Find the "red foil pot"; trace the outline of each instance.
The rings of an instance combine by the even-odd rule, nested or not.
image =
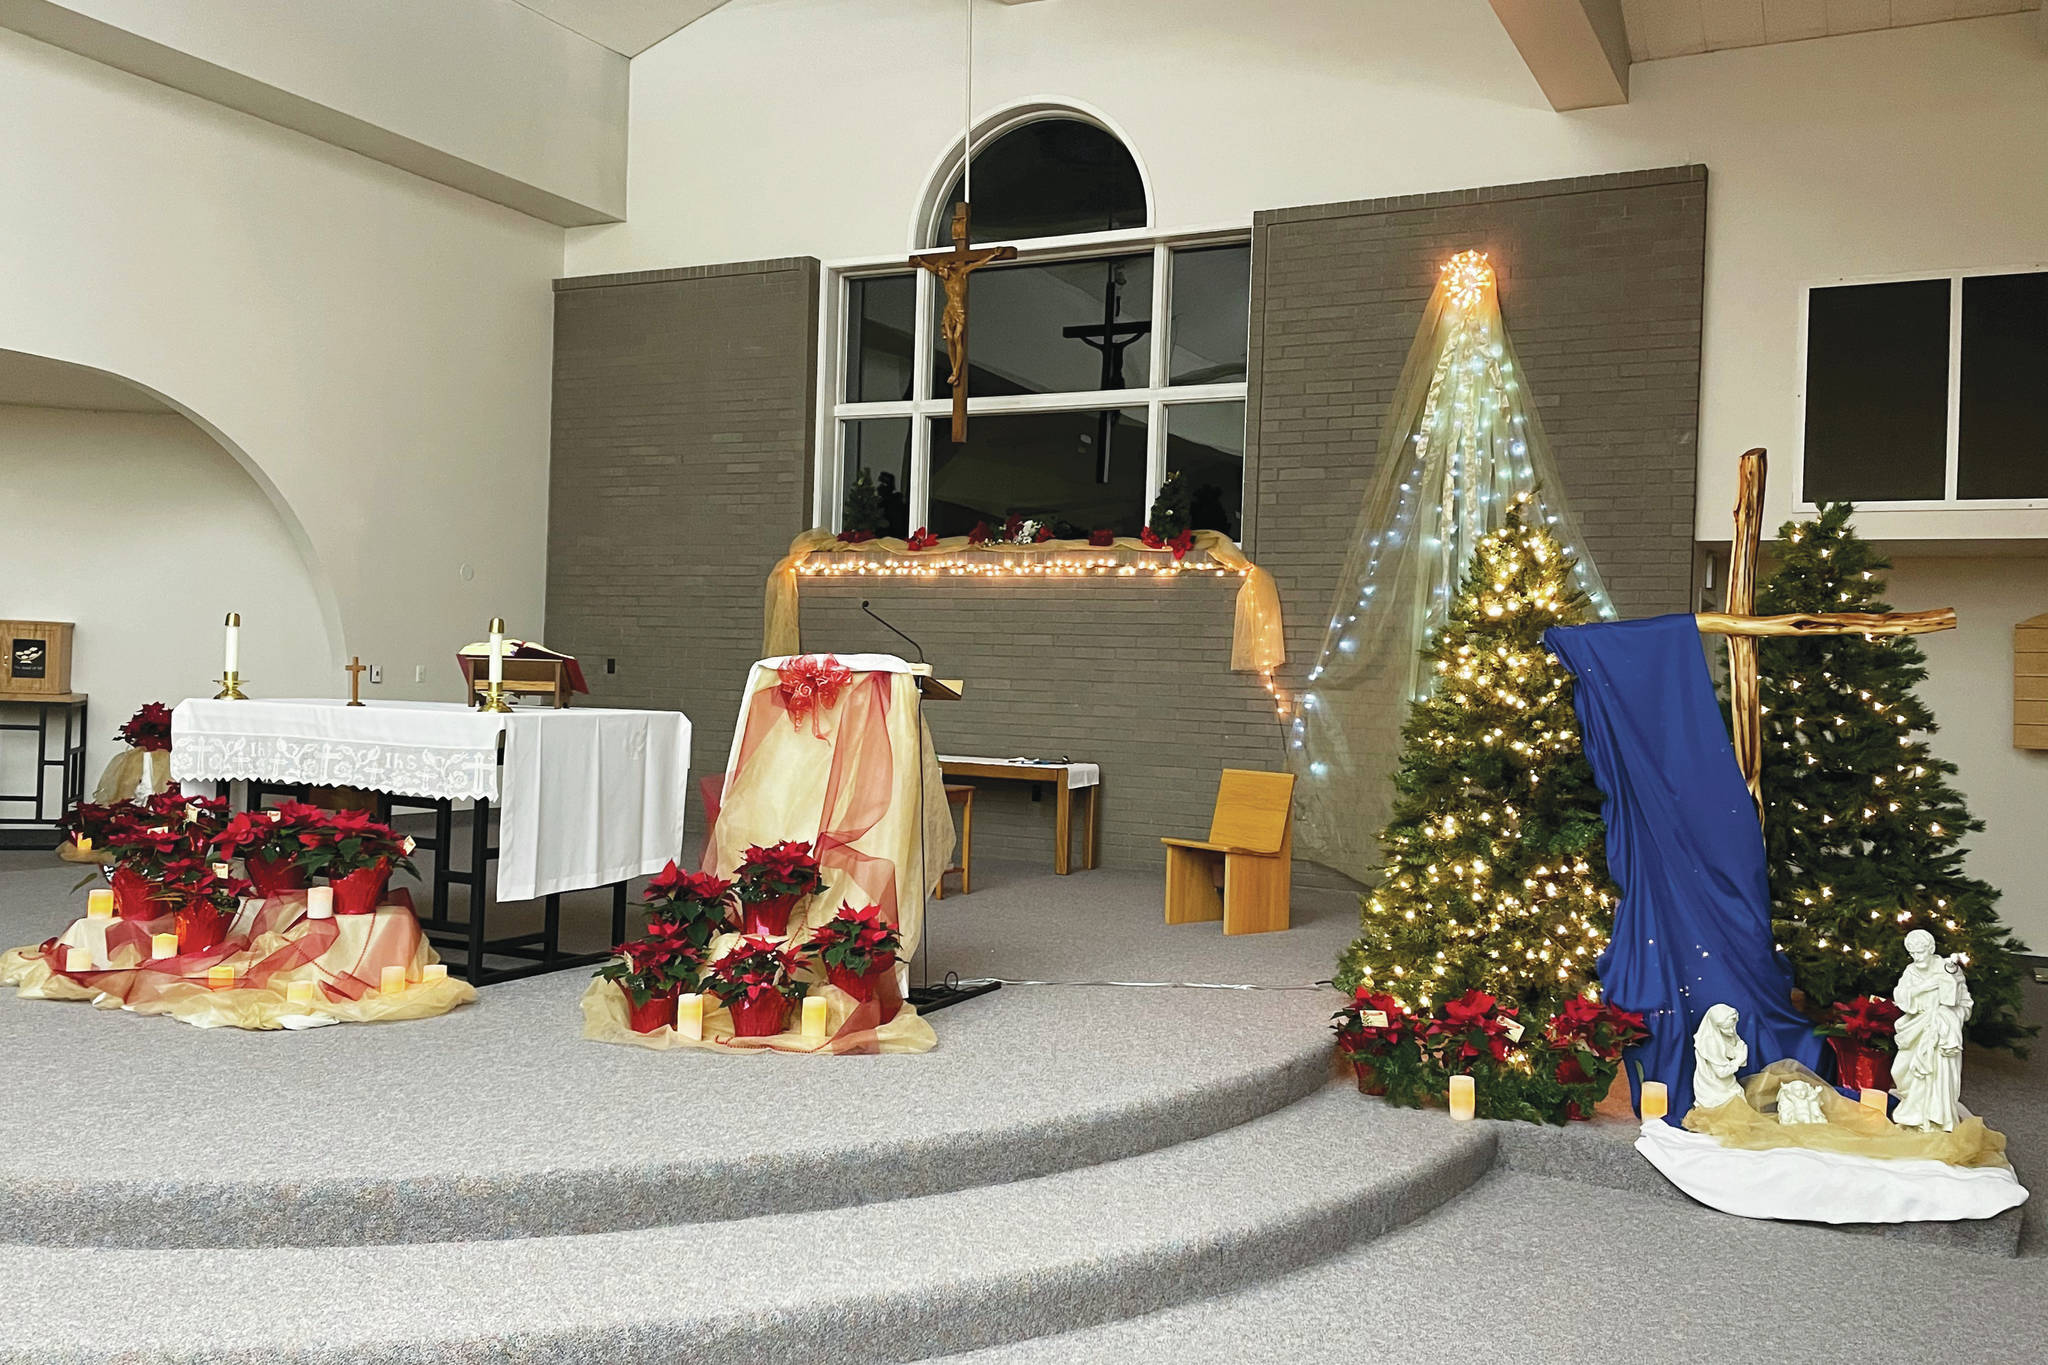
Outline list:
[[[179,956],[207,951],[217,946],[225,938],[231,919],[211,906],[195,906],[178,909],[174,915],[174,927]]]
[[[771,993],[752,1003],[737,1000],[729,1005],[736,1037],[770,1037],[784,1032],[788,1009],[788,1000],[778,993]]]
[[[652,1033],[664,1027],[673,1027],[676,1021],[677,999],[680,987],[675,987],[663,994],[654,995],[644,1004],[635,1004],[631,993],[622,984],[620,988],[627,1000],[629,1028],[638,1033]]]
[[[257,896],[267,898],[284,893],[307,890],[308,875],[299,864],[290,859],[269,860],[251,857],[245,859],[245,868]]]
[[[902,1001],[895,982],[895,959],[892,953],[876,958],[874,966],[867,974],[856,974],[844,968],[826,966],[827,981],[859,1001],[876,1001],[880,1008],[879,1024],[888,1024],[900,1010]]]
[[[1836,1058],[1840,1085],[1852,1089],[1875,1089],[1889,1092],[1894,1086],[1889,1055],[1845,1037],[1828,1037],[1828,1042]]]
[[[175,901],[164,894],[159,886],[126,867],[116,867],[110,877],[117,916],[124,919],[139,920],[155,919],[172,913],[176,908]]]
[[[379,863],[373,867],[360,869],[331,880],[334,893],[334,910],[337,915],[356,915],[373,913],[381,903],[391,875],[389,863]]]
[[[803,897],[797,894],[788,894],[757,900],[742,901],[743,933],[751,935],[763,935],[773,937],[787,936],[789,918],[795,906]]]
[[[1353,1065],[1359,1091],[1367,1095],[1380,1096],[1386,1094],[1386,1087],[1378,1082],[1371,1064],[1362,1060],[1353,1060]]]

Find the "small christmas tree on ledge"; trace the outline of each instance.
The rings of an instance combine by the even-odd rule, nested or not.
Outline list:
[[[1573,560],[1536,518],[1529,494],[1516,497],[1500,529],[1481,537],[1444,629],[1425,655],[1437,681],[1430,695],[1410,707],[1393,813],[1380,838],[1385,860],[1380,884],[1362,899],[1362,934],[1341,959],[1336,985],[1347,992],[1363,984],[1419,1012],[1477,988],[1521,1009],[1524,1019],[1544,1019],[1587,990],[1610,930],[1615,897],[1605,869],[1601,797],[1581,750],[1569,676],[1541,646],[1543,630],[1590,619],[1589,599],[1576,584]]]
[[[1964,955],[1976,1006],[1968,1026],[1971,1042],[2016,1050],[2035,1030],[2020,1024],[2021,951],[1995,912],[1999,891],[1963,872],[1962,837],[1983,827],[1948,781],[1957,768],[1933,756],[1926,737],[1938,727],[1913,690],[1927,675],[1922,651],[1910,636],[1831,635],[1764,639],[1761,643],[1763,821],[1771,871],[1774,931],[1813,1013],[1866,994],[1888,998],[1907,960],[1903,937],[1915,927],[1932,931],[1943,953]],[[1811,524],[1787,523],[1779,532],[1774,573],[1758,587],[1757,612],[1887,612],[1882,571],[1892,566],[1849,525],[1853,507],[1833,503]]]

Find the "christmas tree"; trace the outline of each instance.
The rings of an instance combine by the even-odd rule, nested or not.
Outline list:
[[[1926,738],[1938,727],[1913,690],[1927,676],[1923,653],[1911,637],[1827,636],[1765,638],[1760,646],[1764,827],[1771,871],[1774,933],[1792,962],[1795,980],[1815,1010],[1865,994],[1889,997],[1907,960],[1902,939],[1914,927],[1932,931],[1943,954],[1963,954],[1976,1006],[1968,1027],[1971,1040],[1983,1046],[2014,1048],[2034,1031],[2020,1024],[2021,966],[2013,954],[2024,951],[1996,915],[1997,890],[1963,872],[1962,838],[1983,827],[1948,780],[1958,770],[1933,755]],[[1892,566],[1850,526],[1851,506],[1833,503],[1809,524],[1788,523],[1779,530],[1775,571],[1758,588],[1757,613],[1887,612],[1882,571]]]
[[[841,519],[843,532],[866,532],[873,535],[882,535],[888,531],[890,520],[881,490],[877,486],[871,471],[864,467],[859,469],[845,494]]]
[[[1544,629],[1589,620],[1591,605],[1574,572],[1574,562],[1539,518],[1530,494],[1514,498],[1500,528],[1477,539],[1471,565],[1425,660],[1436,682],[1428,695],[1410,704],[1391,820],[1379,835],[1384,860],[1379,885],[1362,898],[1362,934],[1342,958],[1335,982],[1345,991],[1364,985],[1418,1011],[1477,988],[1521,1008],[1524,1020],[1545,1018],[1587,989],[1610,930],[1615,897],[1605,867],[1600,795],[1581,750],[1569,676],[1541,646]]]

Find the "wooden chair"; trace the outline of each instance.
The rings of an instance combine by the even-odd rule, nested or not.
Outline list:
[[[960,863],[943,870],[935,888],[934,899],[943,900],[945,893],[945,877],[955,871],[961,874],[961,894],[968,894],[971,889],[971,844],[972,810],[975,788],[968,784],[946,784],[944,789],[949,806],[960,806],[962,811],[959,838]]]
[[[1225,935],[1286,930],[1290,925],[1292,833],[1291,812],[1293,774],[1224,769],[1207,840],[1162,839],[1166,849],[1165,923],[1175,924],[1222,919]]]

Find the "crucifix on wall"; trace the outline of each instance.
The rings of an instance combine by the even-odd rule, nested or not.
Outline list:
[[[951,228],[952,248],[947,251],[911,255],[910,263],[929,271],[939,279],[945,299],[940,323],[950,362],[950,383],[952,398],[951,439],[956,443],[965,441],[968,391],[968,281],[972,272],[996,262],[1014,260],[1018,252],[1010,245],[971,250],[969,204],[964,201],[954,204]]]
[[[1735,757],[1761,818],[1763,809],[1760,781],[1762,756],[1760,679],[1756,644],[1759,637],[1831,635],[1897,636],[1929,633],[1955,628],[1957,619],[1953,607],[1908,613],[1802,613],[1765,617],[1754,616],[1756,571],[1762,528],[1767,453],[1760,448],[1747,451],[1741,458],[1725,612],[1696,613],[1696,622],[1701,632],[1728,636],[1731,722]]]

